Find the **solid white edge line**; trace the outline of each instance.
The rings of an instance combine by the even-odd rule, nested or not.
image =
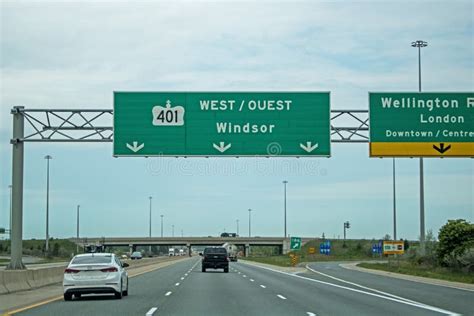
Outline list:
[[[398,299],[407,301],[412,303],[419,304],[424,304],[392,294],[378,290],[371,288],[355,283],[338,278],[324,273],[313,269],[306,265],[307,269],[313,272],[335,280],[344,283],[348,284],[361,288],[378,293],[384,295],[392,297]]]
[[[146,314],[146,316],[152,316],[157,309],[159,308],[156,307],[154,307],[150,309]]]
[[[376,273],[372,274],[379,275],[394,278],[401,280],[409,281],[424,284],[435,286],[439,286],[444,287],[465,291],[474,292],[474,289],[463,288],[450,285],[442,284],[436,284],[428,281],[411,279],[401,278],[396,277],[388,275],[383,275]],[[345,266],[341,264],[339,264],[339,266],[347,270],[356,271],[366,273],[371,273],[369,272],[361,271],[359,270],[350,268]]]
[[[293,277],[313,282],[331,286],[342,289],[358,293],[376,297],[387,300],[416,307],[433,311],[452,316],[460,316],[460,314],[446,310],[436,307],[420,303],[413,303],[408,301],[396,299],[391,297],[385,296],[356,289],[327,282],[305,277],[299,275],[291,274],[286,272],[280,271],[266,267],[256,265],[248,263],[242,262],[243,264],[263,269]]]
[[[169,291],[164,295],[167,296],[168,296],[172,294],[172,293],[173,292]]]
[[[283,300],[286,300],[287,298],[279,294],[276,296]]]

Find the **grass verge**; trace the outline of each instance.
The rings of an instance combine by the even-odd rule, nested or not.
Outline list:
[[[464,273],[456,271],[451,270],[446,268],[425,266],[420,266],[414,265],[410,263],[401,261],[399,264],[395,262],[387,263],[361,263],[356,265],[363,268],[386,271],[391,272],[404,274],[409,275],[432,278],[436,279],[466,283],[470,284],[474,284],[474,274],[470,273]]]

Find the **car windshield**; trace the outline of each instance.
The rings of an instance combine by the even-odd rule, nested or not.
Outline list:
[[[206,248],[204,251],[205,254],[211,254],[209,253],[218,254],[226,254],[226,249],[224,248]]]
[[[134,252],[133,251],[132,256],[141,256],[141,253],[139,252]]]
[[[81,256],[79,257],[75,257],[72,262],[72,264],[104,264],[111,263],[112,259],[112,256]]]

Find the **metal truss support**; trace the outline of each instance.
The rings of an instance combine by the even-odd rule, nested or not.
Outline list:
[[[22,259],[22,230],[23,204],[23,180],[24,142],[69,142],[73,143],[84,142],[113,142],[113,109],[29,109],[19,106],[13,108],[11,112],[13,116],[12,159],[12,216],[11,239],[11,260],[8,269],[25,269]],[[368,110],[332,110],[330,123],[331,129],[331,142],[338,143],[366,143],[370,140],[368,135],[369,127]]]
[[[20,140],[27,142],[113,142],[113,110],[106,110],[102,109],[98,110],[64,109],[28,109],[18,108],[19,114],[23,116],[27,127],[27,134]],[[369,131],[368,110],[331,110],[331,142],[360,143],[369,141],[368,131]]]

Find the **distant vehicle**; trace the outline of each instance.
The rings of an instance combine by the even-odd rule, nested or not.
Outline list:
[[[226,250],[228,254],[230,261],[237,262],[238,260],[238,253],[239,251],[237,246],[233,244],[227,243],[226,243],[222,245]]]
[[[97,244],[88,244],[84,246],[84,252],[87,253],[101,253],[105,252],[105,248],[103,245]]]
[[[81,254],[74,257],[64,271],[63,286],[63,295],[65,301],[71,301],[74,294],[74,298],[80,298],[82,294],[94,294],[113,293],[118,300],[128,295],[128,276],[127,272],[124,268],[130,266],[126,263],[122,263],[115,254],[107,253],[92,253],[90,254]]]
[[[226,274],[229,270],[229,259],[227,254],[227,250],[223,247],[206,247],[202,253],[202,257],[203,257],[201,262],[202,266],[202,272],[206,272],[206,269],[210,268],[217,269],[223,269]]]
[[[229,233],[223,232],[225,233],[221,233],[221,237],[237,237],[239,236],[235,233]]]
[[[184,256],[185,254],[184,249],[179,249],[179,256]]]
[[[169,248],[169,256],[175,256],[175,249],[173,248]]]
[[[142,253],[138,251],[136,251],[132,253],[130,257],[131,260],[138,259],[136,260],[141,259],[143,258],[143,257]]]
[[[121,259],[128,259],[128,256],[126,254],[122,254],[121,257]]]

